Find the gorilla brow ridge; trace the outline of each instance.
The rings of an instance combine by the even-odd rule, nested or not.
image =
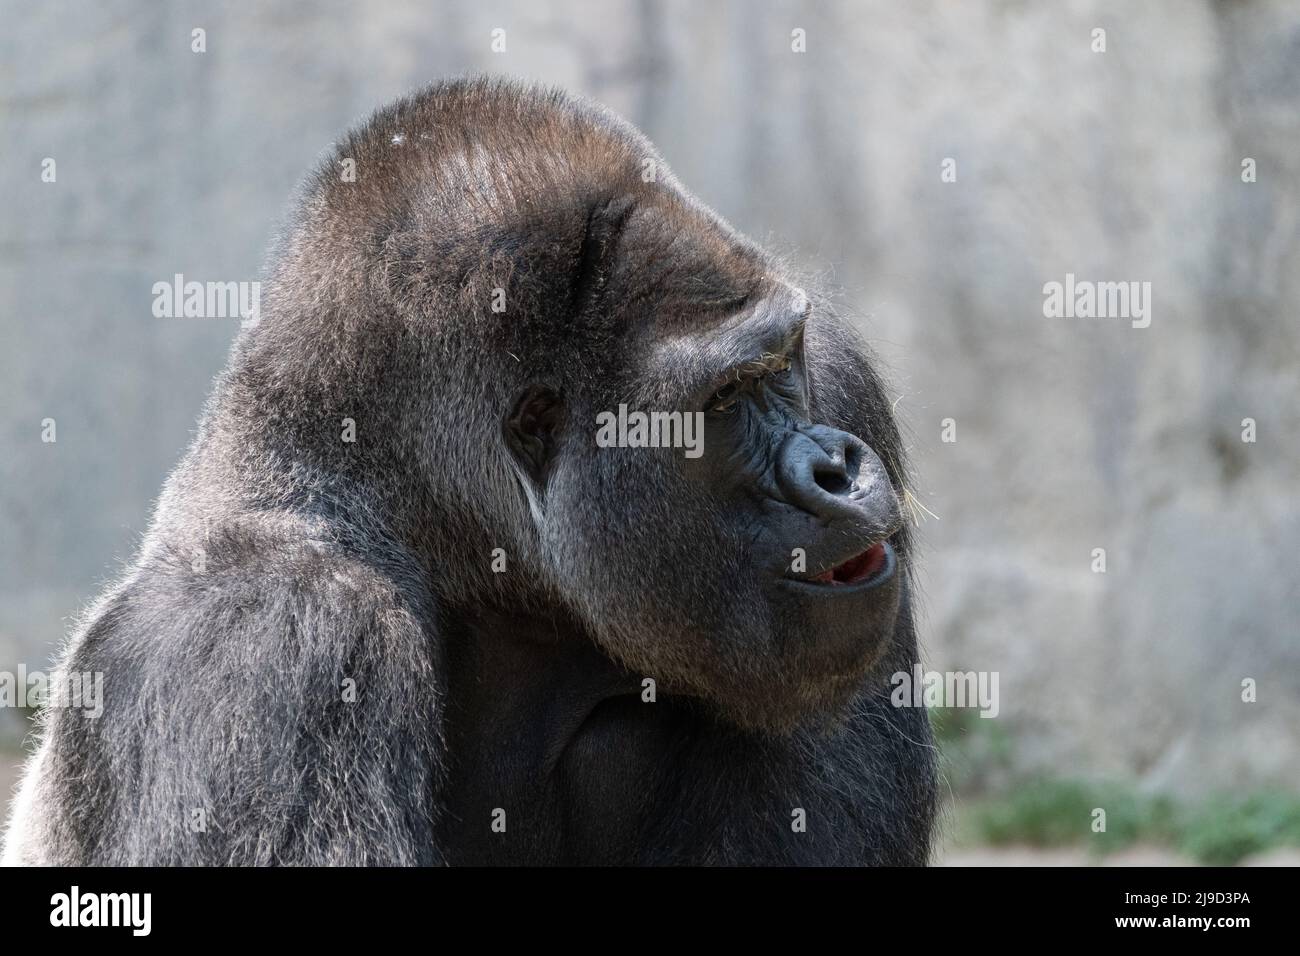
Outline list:
[[[595,203],[589,208],[584,235],[579,247],[577,264],[571,298],[571,306],[574,314],[581,314],[598,304],[608,283],[610,266],[635,206],[635,201],[630,199],[606,199]]]

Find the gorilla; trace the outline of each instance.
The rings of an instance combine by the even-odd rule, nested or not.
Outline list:
[[[925,864],[935,808],[935,752],[925,709],[890,705],[890,676],[917,663],[902,445],[885,390],[857,335],[782,265],[685,190],[642,134],[598,105],[553,90],[478,79],[436,85],[380,111],[336,145],[309,180],[269,259],[260,315],[240,332],[189,449],[165,484],[134,565],[89,609],[59,662],[61,673],[103,675],[101,716],[48,707],[6,831],[6,862],[62,865]],[[661,412],[699,425],[699,455],[666,442],[596,442],[599,417]]]

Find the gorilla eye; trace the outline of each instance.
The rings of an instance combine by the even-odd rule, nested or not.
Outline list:
[[[727,413],[735,408],[740,396],[740,384],[732,382],[724,386],[715,393],[710,400],[709,405],[710,410]]]

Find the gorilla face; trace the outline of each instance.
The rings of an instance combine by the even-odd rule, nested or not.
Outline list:
[[[292,401],[309,405],[331,427],[356,379],[403,382],[384,393],[394,420],[368,419],[367,436],[416,436],[395,448],[361,449],[353,464],[384,463],[356,479],[392,494],[391,510],[415,549],[431,556],[442,604],[468,609],[485,604],[576,621],[605,654],[668,691],[703,699],[743,727],[784,728],[837,711],[889,647],[906,589],[907,541],[899,520],[901,449],[890,406],[856,336],[825,307],[799,290],[780,264],[684,190],[640,132],[600,109],[561,97],[473,84],[396,103],[338,149],[371,174],[346,184],[327,166],[282,259],[283,287],[300,291],[306,265],[314,279],[299,329],[282,322],[259,333],[265,352],[292,352],[311,373],[293,381]],[[629,412],[687,415],[703,429],[702,455],[671,447],[604,447],[597,416]],[[341,301],[369,319],[335,324],[326,337],[309,330]],[[510,574],[491,574],[474,557],[502,546],[511,557]]]
[[[598,248],[577,256],[576,297],[604,317],[598,322],[569,319],[571,329],[604,329],[607,364],[600,374],[553,387],[532,383],[521,392],[505,421],[506,442],[522,467],[541,537],[560,589],[607,652],[667,690],[703,697],[737,725],[785,730],[809,718],[832,715],[848,700],[890,643],[903,585],[895,539],[901,526],[898,492],[880,457],[862,436],[831,424],[861,421],[863,407],[889,409],[882,395],[852,394],[856,388],[878,389],[854,340],[779,275],[769,259],[677,190],[600,204],[587,221]],[[597,416],[622,405],[633,411],[682,413],[703,426],[703,452],[692,458],[682,448],[600,447],[595,440]],[[840,381],[845,363],[858,380]]]

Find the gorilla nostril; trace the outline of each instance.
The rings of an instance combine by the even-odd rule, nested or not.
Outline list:
[[[862,465],[862,453],[861,449],[858,445],[850,443],[844,450],[844,470],[849,477],[851,483],[854,478],[859,475]]]
[[[837,460],[835,461],[826,461],[815,466],[813,473],[814,480],[819,487],[832,494],[839,495],[845,494],[852,490],[853,484],[844,465]]]

